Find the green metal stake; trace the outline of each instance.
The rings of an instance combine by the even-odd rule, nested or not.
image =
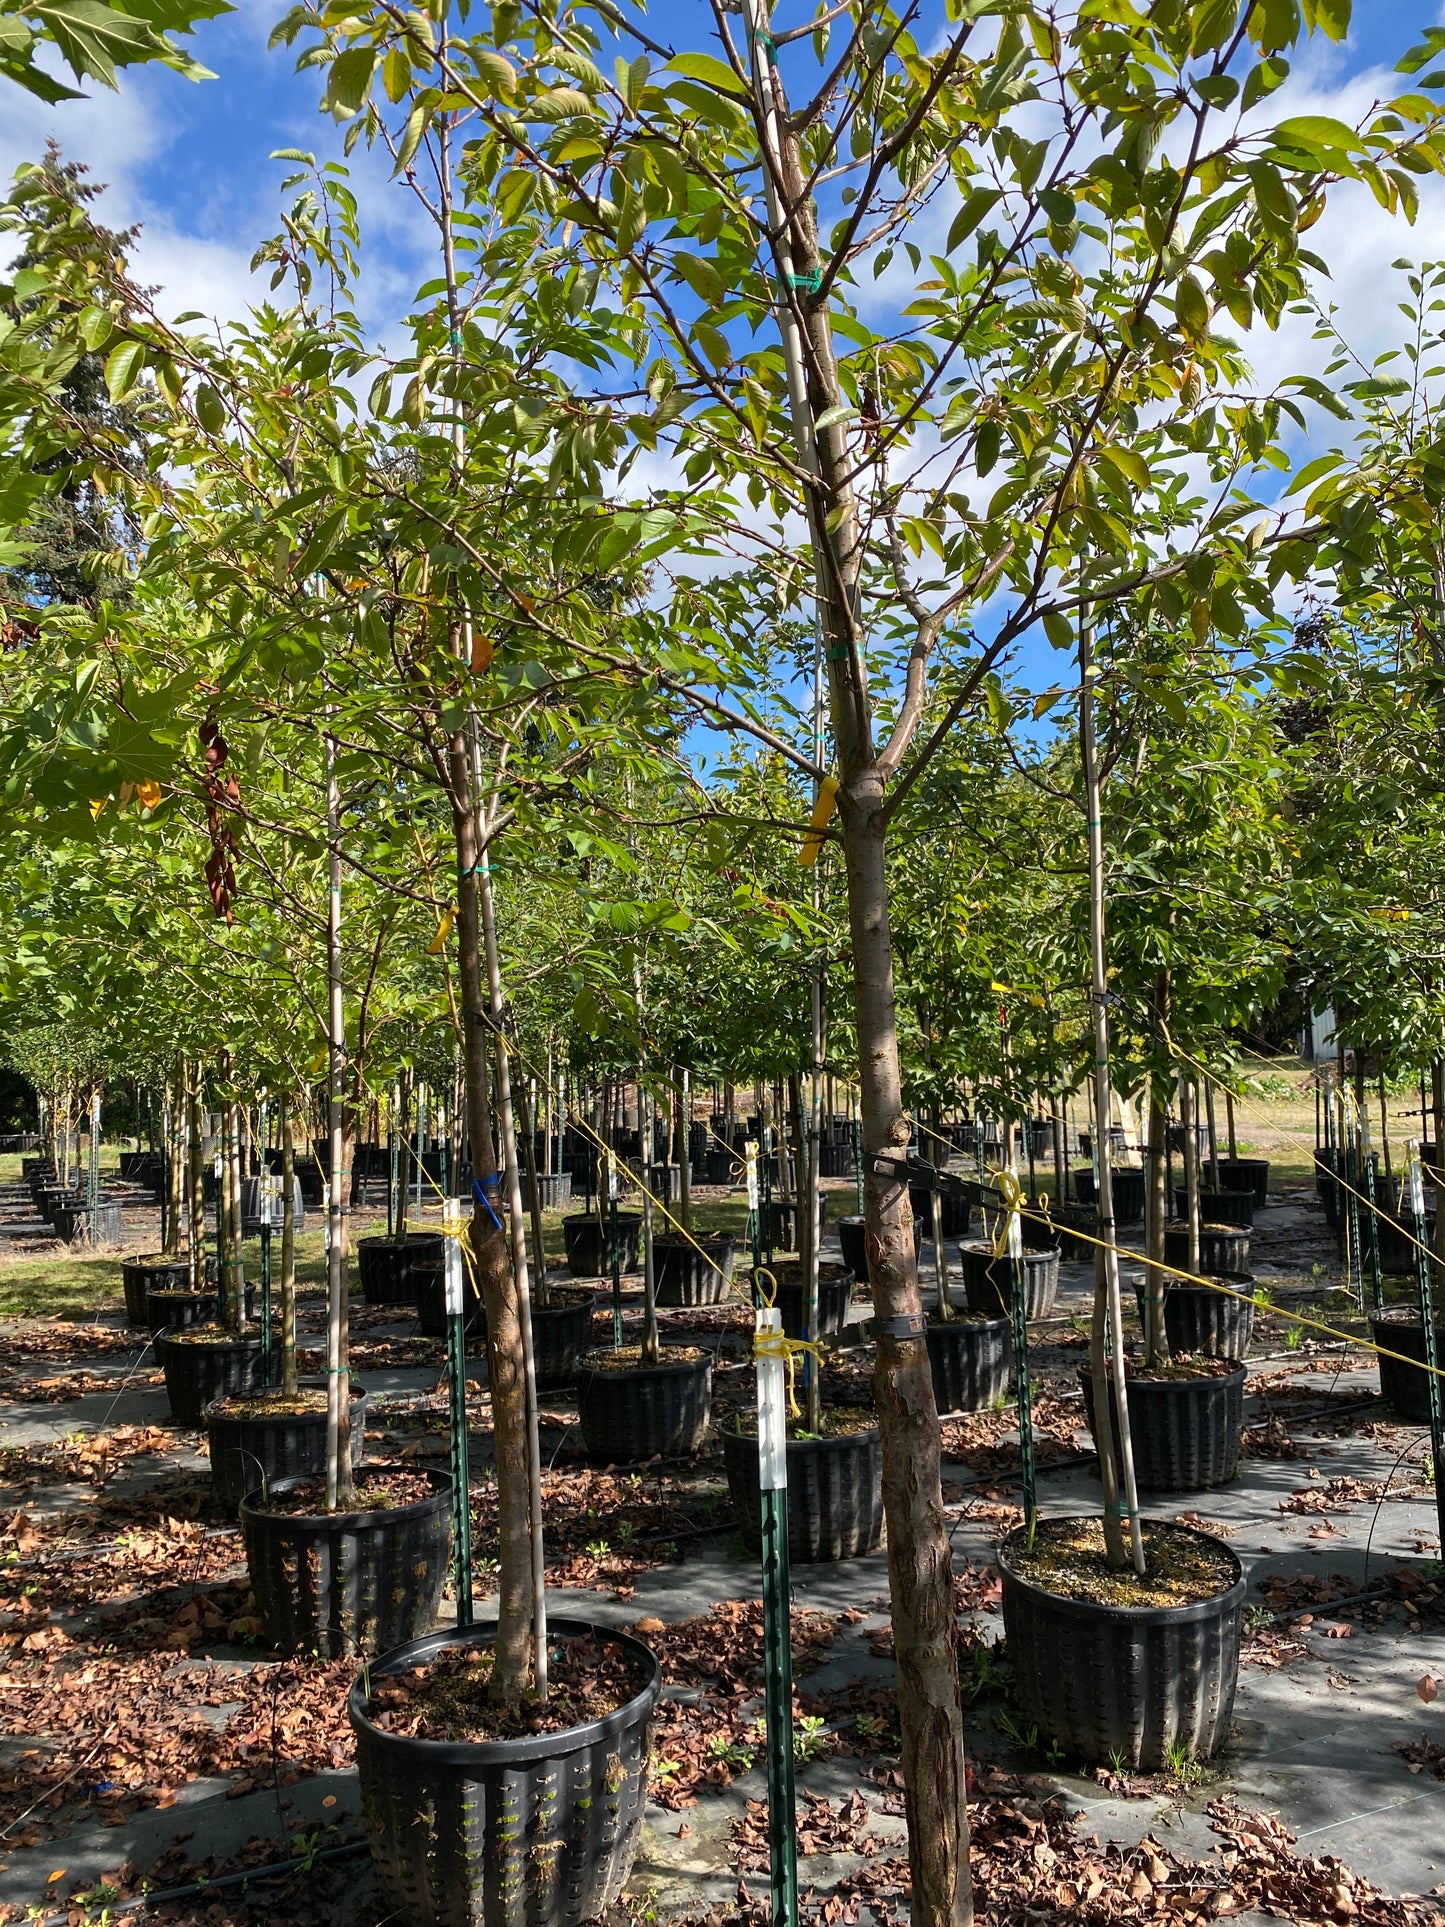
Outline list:
[[[1025,1519],[1031,1539],[1036,1515],[1035,1454],[1027,1344],[1027,1325],[1025,1295],[1025,1267],[1022,1258],[1020,1229],[1015,1215],[1010,1226],[1010,1296],[1016,1380],[1016,1395]]]
[[[89,1241],[94,1246],[98,1241],[98,1217],[100,1197],[100,1098],[98,1093],[92,1095],[88,1189],[88,1201],[90,1212]]]
[[[226,1325],[228,1306],[228,1280],[224,1246],[224,1153],[217,1149],[213,1163],[215,1218],[216,1268],[220,1322]]]
[[[388,1240],[395,1238],[400,1212],[399,1174],[400,1164],[400,1147],[397,1129],[397,1114],[399,1103],[399,1093],[394,1086],[388,1113],[388,1142],[390,1169],[390,1177],[388,1195]]]
[[[1373,1309],[1380,1310],[1383,1304],[1383,1287],[1376,1182],[1375,1160],[1371,1148],[1367,1115],[1362,1109],[1360,1116],[1360,1130],[1364,1169],[1364,1183],[1368,1201],[1369,1257],[1371,1280],[1371,1296]]]
[[[620,1248],[618,1232],[618,1177],[615,1153],[608,1153],[608,1205],[609,1251],[612,1285],[614,1350],[620,1350],[622,1346],[623,1330]]]
[[[865,1214],[865,1189],[862,1148],[862,1127],[860,1118],[853,1118],[852,1123],[852,1134],[855,1168],[856,1212],[861,1219]]]
[[[766,1262],[769,1266],[773,1263],[774,1251],[771,1166],[773,1133],[771,1125],[764,1125],[762,1133],[761,1187],[762,1239]]]
[[[1419,1143],[1411,1143],[1407,1148],[1411,1196],[1417,1245],[1417,1274],[1422,1321],[1438,1534],[1441,1551],[1445,1553],[1445,1388],[1439,1375],[1441,1359],[1435,1315],[1432,1259],[1424,1247],[1424,1195]]]
[[[754,1307],[759,1306],[760,1296],[757,1275],[763,1264],[759,1199],[758,1146],[753,1140],[747,1140],[744,1151],[749,1203],[749,1232],[752,1250],[753,1268],[752,1294]]]
[[[798,1912],[791,1659],[784,1356],[780,1350],[756,1354],[764,1636],[765,1693],[772,1918],[775,1927],[796,1927]],[[756,1313],[758,1338],[781,1338],[781,1314],[773,1307],[759,1306]]]
[[[260,1198],[261,1340],[261,1375],[263,1384],[269,1386],[272,1382],[272,1233],[273,1205],[276,1199],[275,1181],[267,1174],[260,1178]]]
[[[1348,1187],[1348,1224],[1350,1245],[1348,1283],[1351,1294],[1362,1307],[1364,1299],[1364,1270],[1360,1236],[1359,1192],[1361,1177],[1359,1166],[1357,1124],[1349,1119],[1345,1096],[1341,1093],[1341,1147]]]
[[[453,1494],[454,1564],[458,1626],[469,1626],[473,1620],[473,1583],[469,1486],[469,1457],[466,1403],[466,1363],[463,1256],[460,1240],[462,1225],[461,1199],[443,1199],[443,1222],[447,1327],[447,1360],[449,1395],[449,1455]]]

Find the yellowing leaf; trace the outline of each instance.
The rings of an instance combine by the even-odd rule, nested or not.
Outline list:
[[[454,924],[455,910],[454,906],[448,906],[441,919],[433,938],[427,947],[427,956],[438,956],[442,951]]]

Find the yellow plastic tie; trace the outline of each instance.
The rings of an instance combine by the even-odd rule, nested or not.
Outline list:
[[[998,1217],[998,1224],[993,1237],[993,1256],[998,1259],[1007,1256],[1012,1218],[1021,1217],[1025,1194],[1016,1173],[1000,1167],[993,1175],[994,1185],[1003,1198],[1003,1208]]]
[[[811,1355],[821,1363],[822,1355],[820,1346],[816,1342],[790,1338],[782,1332],[754,1332],[754,1360],[766,1357],[783,1359],[787,1366],[788,1380],[788,1398],[791,1415],[796,1419],[802,1415],[796,1396],[796,1363],[800,1355]]]

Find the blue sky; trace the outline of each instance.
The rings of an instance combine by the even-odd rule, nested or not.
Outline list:
[[[328,158],[340,154],[339,132],[317,111],[318,76],[295,73],[292,52],[266,48],[270,28],[283,10],[279,0],[240,0],[235,14],[202,27],[192,45],[218,79],[193,85],[161,69],[125,76],[118,96],[98,88],[90,100],[47,108],[8,95],[0,128],[0,174],[39,152],[48,133],[111,186],[103,215],[116,225],[141,222],[140,273],[163,290],[161,305],[231,317],[265,295],[265,281],[248,275],[250,253],[276,228],[277,185],[288,168],[267,158],[278,147],[307,147]],[[1445,256],[1445,182],[1426,182],[1419,224],[1412,230],[1385,217],[1363,189],[1341,193],[1310,239],[1335,270],[1331,289],[1350,335],[1369,358],[1393,339],[1397,294],[1388,265],[1399,254]],[[1353,120],[1394,85],[1387,70],[1424,27],[1441,19],[1441,0],[1356,0],[1354,27],[1343,49],[1319,44],[1303,58],[1281,97],[1278,112],[1332,112]],[[352,163],[362,200],[365,246],[363,314],[383,335],[435,258],[433,238],[404,190],[387,182],[387,166],[358,149]],[[1247,343],[1262,382],[1322,362],[1306,323]],[[709,14],[699,0],[662,0],[649,22],[654,33],[681,46],[708,46]],[[1025,650],[1025,667],[1035,687],[1046,685],[1064,666],[1043,643]],[[1339,431],[1332,423],[1322,446]]]

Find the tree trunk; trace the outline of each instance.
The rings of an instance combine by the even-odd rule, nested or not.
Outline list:
[[[534,1252],[535,1301],[541,1306],[548,1302],[547,1270],[541,1191],[536,1158],[536,1108],[532,1093],[533,1087],[529,1084],[523,1155],[525,1172],[530,1189],[530,1212]]]
[[[1094,1068],[1092,1086],[1098,1232],[1095,1301],[1091,1340],[1095,1436],[1104,1495],[1103,1531],[1109,1563],[1121,1568],[1130,1557],[1138,1574],[1145,1570],[1132,1458],[1124,1358],[1123,1327],[1110,1156],[1112,1111],[1105,918],[1106,891],[1102,835],[1101,794],[1095,749],[1092,614],[1086,613],[1079,623],[1080,741],[1088,847],[1090,971]],[[1117,1426],[1117,1460],[1110,1421],[1106,1352],[1112,1356]],[[1120,1510],[1120,1485],[1129,1521],[1129,1544],[1126,1552]]]
[[[910,1319],[921,1333],[922,1315],[907,1185],[870,1174],[865,1181],[866,1232],[875,1316],[884,1323],[875,1345],[874,1397],[880,1420],[883,1485],[914,1917],[920,1927],[962,1927],[972,1919],[962,1719],[956,1661],[956,1617],[950,1543],[941,1487],[940,1432],[925,1339],[892,1335],[887,1326]],[[840,794],[854,971],[864,1151],[905,1156],[911,1133],[903,1111],[885,860],[882,778],[869,769]]]
[[[692,1225],[691,1196],[691,1158],[690,1154],[692,1119],[690,1072],[684,1067],[677,1074],[678,1081],[677,1106],[681,1122],[680,1184],[679,1193],[679,1219],[684,1231],[690,1233]]]
[[[283,1205],[280,1291],[281,1313],[281,1393],[286,1399],[298,1398],[295,1250],[296,1237],[295,1196],[294,1114],[292,1095],[287,1092],[282,1099],[282,1171]]]
[[[163,1153],[165,1161],[166,1207],[166,1233],[163,1247],[164,1255],[177,1258],[181,1250],[181,1228],[184,1192],[182,1150],[184,1139],[184,1093],[185,1065],[182,1059],[176,1071],[166,1082],[163,1110]]]
[[[1188,1072],[1181,1071],[1179,1079],[1179,1096],[1184,1145],[1184,1162],[1188,1240],[1188,1269],[1193,1278],[1200,1274],[1201,1253],[1200,1236],[1201,1224],[1199,1151],[1194,1084]]]
[[[347,1507],[353,1498],[350,1440],[347,1275],[345,1229],[346,1218],[344,1128],[346,1077],[346,1050],[342,953],[342,901],[339,792],[335,739],[328,735],[326,744],[327,833],[329,850],[327,929],[328,991],[328,1066],[327,1111],[329,1183],[328,1203],[326,1503],[329,1511]]]
[[[229,1266],[227,1299],[233,1330],[240,1332],[246,1328],[244,1263],[242,1247],[241,1154],[241,1110],[239,1104],[232,1100],[226,1105],[227,1141],[223,1177],[226,1189],[226,1216],[228,1235],[228,1260]]]
[[[201,1290],[205,1282],[205,1226],[203,1120],[201,1105],[201,1070],[198,1064],[192,1067],[192,1074],[186,1095],[188,1123],[189,1233],[189,1251],[193,1289]]]
[[[1163,1083],[1157,1074],[1149,1077],[1146,1161],[1146,1253],[1150,1263],[1146,1271],[1146,1363],[1153,1368],[1167,1358],[1163,1300],[1168,1281],[1160,1266],[1164,1258],[1166,1225],[1169,1215],[1168,1182],[1168,1117]],[[1152,1023],[1156,1045],[1163,1046],[1171,1014],[1171,987],[1168,969],[1157,974],[1152,997]]]
[[[1164,1295],[1169,1282],[1161,1267],[1164,1257],[1167,1213],[1167,1114],[1159,1079],[1151,1076],[1149,1088],[1146,1197],[1147,1226],[1146,1231],[1148,1266],[1146,1273],[1146,1365],[1152,1368],[1167,1362],[1168,1353],[1164,1325]]]
[[[448,741],[446,772],[458,869],[457,959],[463,1018],[463,1051],[468,1130],[475,1176],[489,1202],[475,1204],[470,1231],[476,1278],[485,1308],[498,1504],[497,1553],[499,1567],[497,1632],[490,1692],[495,1701],[514,1705],[525,1697],[531,1685],[532,1587],[526,1405],[519,1302],[501,1217],[491,1095],[478,866],[480,860],[467,739],[460,731]]]

